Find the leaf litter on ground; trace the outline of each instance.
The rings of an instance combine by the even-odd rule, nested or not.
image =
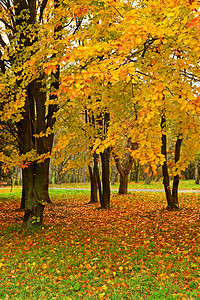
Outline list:
[[[45,225],[40,229],[29,231],[21,228],[23,212],[18,210],[20,203],[18,195],[9,199],[1,199],[0,212],[0,223],[2,230],[0,238],[1,249],[0,264],[0,299],[123,299],[200,299],[200,293],[200,246],[200,233],[199,229],[200,221],[200,196],[189,194],[180,194],[180,210],[174,211],[165,210],[165,200],[163,194],[131,193],[124,196],[112,194],[111,209],[107,210],[98,210],[98,204],[89,204],[89,193],[72,195],[74,194],[58,193],[53,193],[52,203],[45,207],[44,217]]]

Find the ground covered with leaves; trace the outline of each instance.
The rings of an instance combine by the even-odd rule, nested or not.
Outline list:
[[[20,192],[0,195],[0,224],[1,228],[0,243],[0,299],[147,299],[200,299],[200,195],[194,194],[180,194],[181,209],[176,211],[169,211],[164,209],[166,205],[164,195],[159,193],[132,193],[125,196],[112,195],[112,206],[110,210],[98,210],[98,205],[86,205],[89,201],[89,193],[85,192],[75,194],[71,191],[51,191],[53,203],[46,206],[44,218],[45,226],[40,229],[29,231],[21,228],[23,212],[17,210],[20,203]]]

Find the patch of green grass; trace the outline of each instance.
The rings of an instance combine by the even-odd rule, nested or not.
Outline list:
[[[150,184],[146,184],[143,182],[136,183],[134,182],[129,182],[128,188],[141,189],[161,189],[165,188],[163,186],[162,179],[157,182],[156,181],[152,181]],[[200,185],[197,184],[196,185],[194,180],[190,180],[180,179],[179,188],[180,189],[187,189],[189,190],[198,189],[196,190],[200,189]],[[56,184],[50,186],[53,188],[56,188],[54,187],[61,188],[90,188],[90,184],[88,183],[85,184],[81,183],[63,183],[65,184],[55,185]],[[111,185],[111,188],[119,189],[119,183],[115,183],[117,184]],[[172,182],[171,180],[171,184],[172,186]]]
[[[148,185],[143,182],[136,183],[130,182],[129,184],[129,188],[135,188],[154,189],[161,189],[165,188],[163,186],[162,180],[161,180],[157,182],[153,181]],[[179,183],[179,189],[187,189],[189,190],[198,189],[196,190],[200,189],[200,185],[197,184],[196,185],[194,180],[187,180],[181,179]],[[171,179],[171,187],[173,183]]]
[[[147,297],[150,299],[180,299],[184,296],[189,298],[198,299],[198,281],[191,281],[188,286],[184,288],[184,278],[180,276],[185,268],[181,263],[175,264],[174,268],[166,269],[170,262],[176,262],[177,258],[176,256],[167,257],[161,264],[157,257],[152,252],[153,249],[139,246],[136,250],[131,247],[123,247],[121,243],[116,240],[116,237],[106,239],[106,244],[104,237],[97,236],[89,237],[87,232],[83,232],[71,231],[69,235],[67,229],[58,227],[31,233],[27,231],[23,236],[24,240],[14,253],[12,250],[5,246],[2,250],[1,264],[0,299],[31,299],[143,299]],[[58,236],[58,240],[53,243],[51,237],[56,235]],[[17,232],[17,241],[21,234]],[[98,244],[92,241],[98,239]],[[196,271],[197,276],[200,274]]]
[[[0,195],[0,202],[9,203],[13,202],[14,201],[15,201],[21,197],[21,189],[15,189],[11,192],[7,190],[3,192],[1,190]]]
[[[59,189],[61,190],[57,189],[50,189],[49,192],[50,197],[57,197],[62,196],[60,197],[70,196],[87,195],[91,192],[88,190],[71,190]]]

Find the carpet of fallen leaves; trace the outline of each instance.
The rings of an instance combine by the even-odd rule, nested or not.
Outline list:
[[[98,204],[87,204],[89,200],[89,195],[63,196],[55,197],[52,204],[48,204],[45,208],[43,228],[31,232],[21,228],[23,211],[18,210],[20,202],[11,200],[0,201],[0,224],[2,231],[0,238],[1,253],[0,258],[0,299],[145,299],[200,299],[200,197],[196,194],[180,194],[180,210],[174,211],[166,210],[164,195],[156,193],[132,193],[125,196],[112,195],[111,210],[98,210]]]

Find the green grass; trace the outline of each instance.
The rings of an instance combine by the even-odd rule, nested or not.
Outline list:
[[[162,178],[161,180],[157,182],[153,181],[148,185],[149,184],[144,184],[144,182],[135,183],[133,182],[129,182],[128,188],[141,189],[163,189],[163,187]],[[197,184],[196,185],[194,180],[188,180],[182,179],[180,180],[179,189],[186,189],[190,190],[192,189],[196,190],[200,190],[200,185]],[[85,184],[81,183],[64,183],[66,184],[55,185],[51,185],[52,189],[53,187],[68,188],[90,188],[90,184],[88,183]],[[119,183],[115,183],[117,184],[111,185],[111,188],[115,188],[117,189],[119,187]],[[171,182],[171,187],[172,185],[172,180]]]
[[[62,184],[58,184],[60,185],[52,184],[50,186],[50,193],[52,196],[57,195],[66,195],[77,195],[81,193],[88,194],[88,191],[74,190],[75,191],[65,190],[65,192],[57,190],[60,188],[86,188],[90,189],[90,184],[88,183],[85,184],[81,183],[66,183]],[[162,189],[164,188],[162,182],[162,180],[161,180],[157,182],[153,181],[148,185],[143,182],[136,183],[132,182],[129,182],[128,188],[131,189]],[[194,180],[189,180],[181,179],[179,185],[179,189],[196,190],[200,190],[200,185],[196,184],[195,184]],[[1,200],[1,195],[2,193],[8,195],[5,197],[12,198],[12,193],[18,193],[15,195],[20,195],[21,191],[21,187],[14,187],[12,192],[10,192],[10,188],[8,187],[4,187],[6,188],[0,188],[0,198]],[[111,188],[116,189],[118,189],[119,185],[119,183],[115,183],[117,184],[111,185]],[[171,187],[172,185],[172,180],[171,182]]]
[[[99,210],[93,205],[85,205],[89,200],[89,192],[84,192],[57,190],[51,190],[51,194],[54,205],[47,205],[44,218],[46,224],[43,228],[30,231],[21,228],[23,213],[14,211],[19,205],[19,191],[14,191],[9,199],[7,194],[0,194],[0,212],[5,221],[1,224],[0,244],[1,248],[0,261],[0,299],[105,299],[200,299],[200,280],[199,259],[200,239],[199,222],[200,196],[185,194],[180,195],[181,211],[171,212],[161,209],[165,204],[164,196],[156,193],[134,193],[124,196],[112,195],[112,209],[105,211]]]

